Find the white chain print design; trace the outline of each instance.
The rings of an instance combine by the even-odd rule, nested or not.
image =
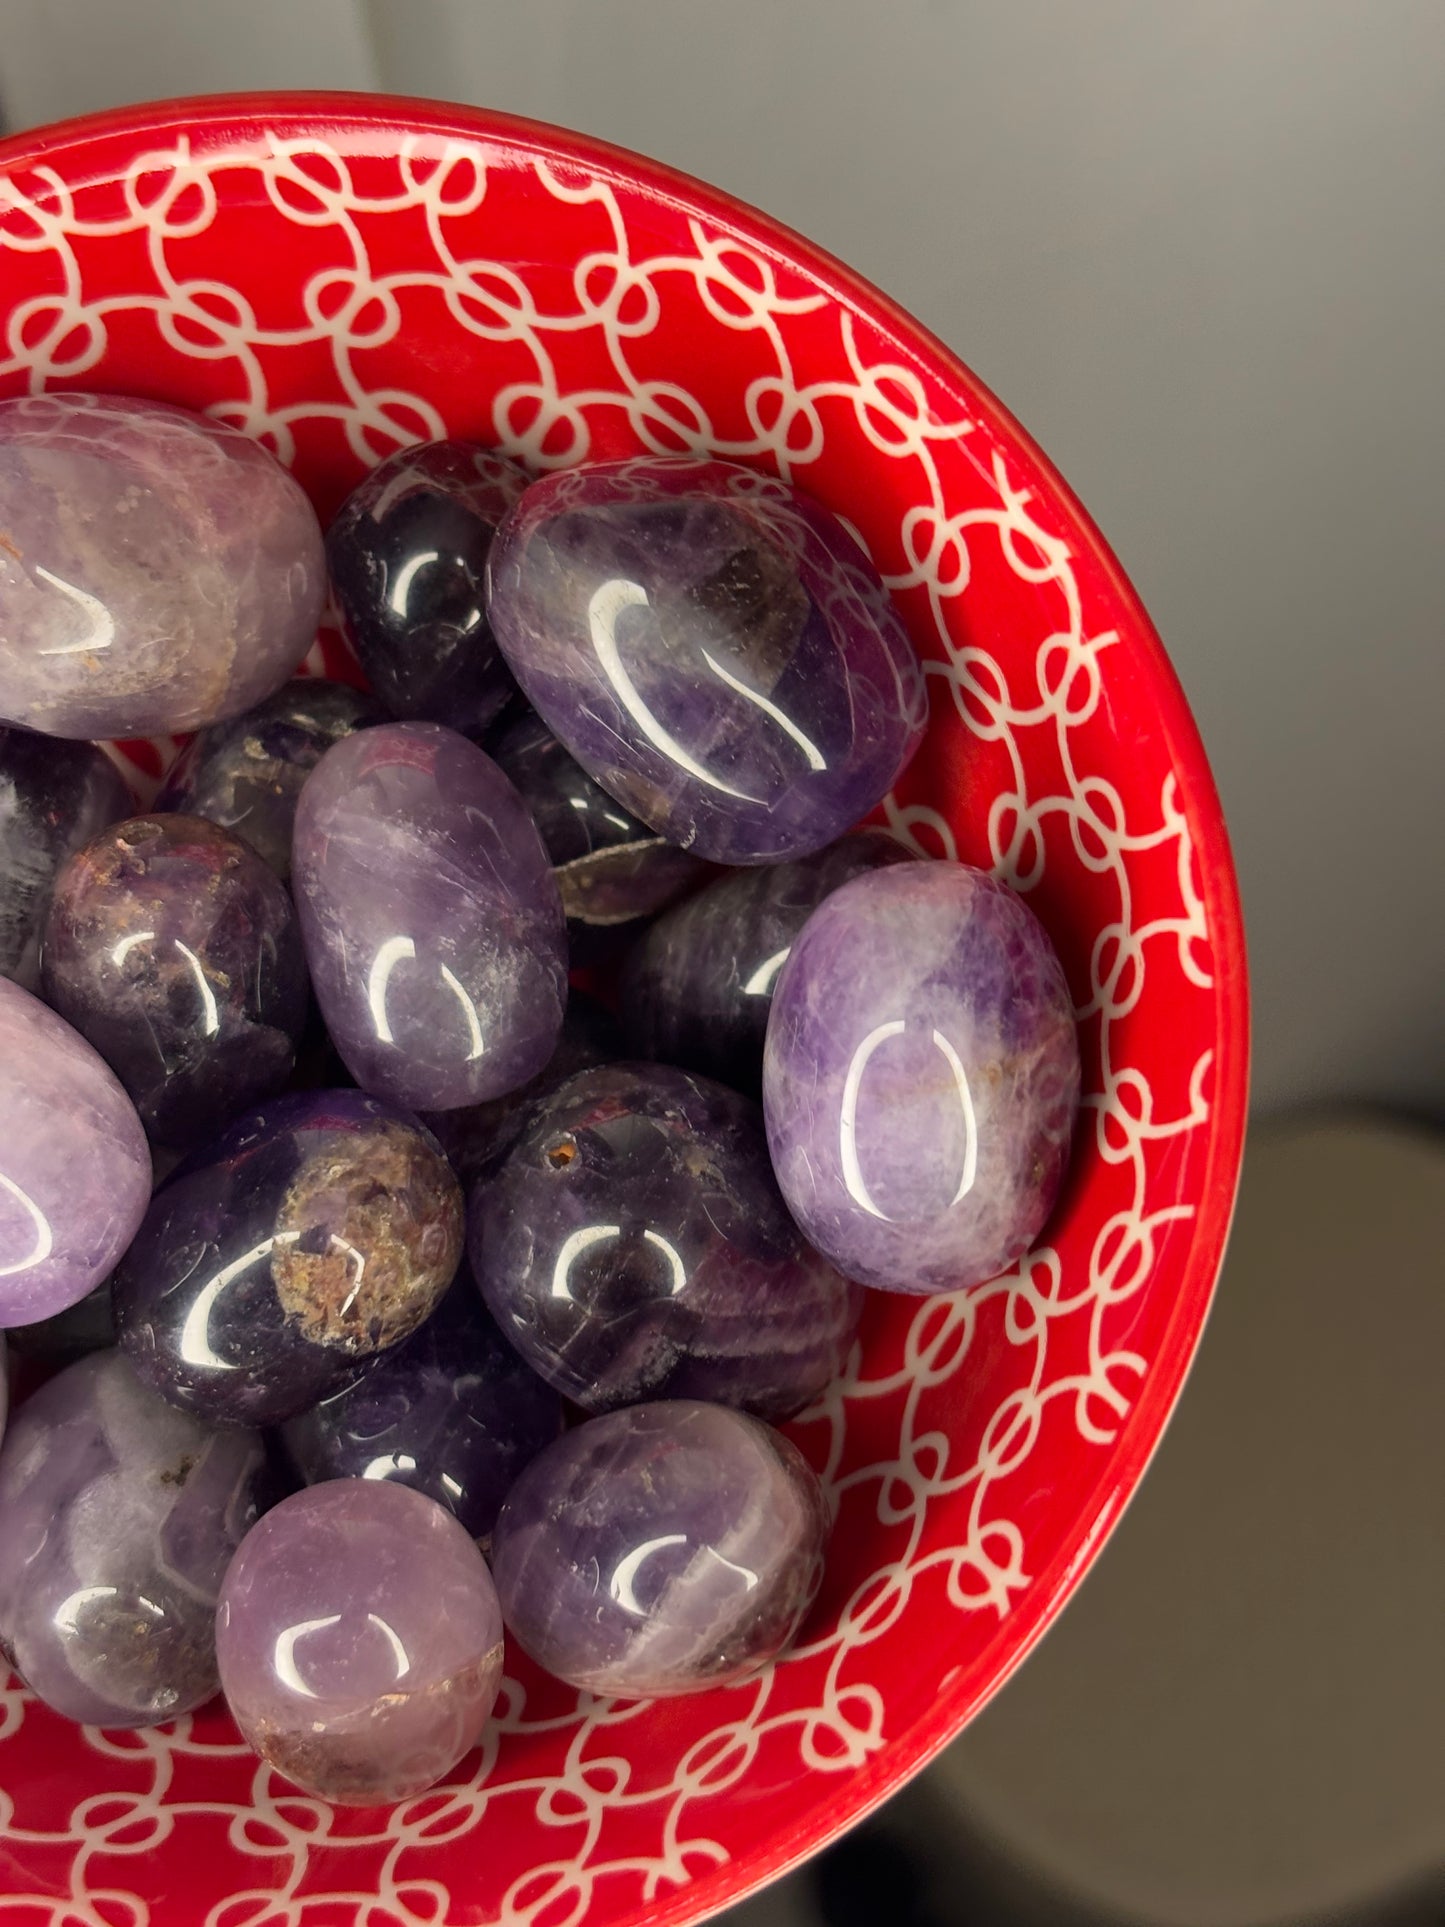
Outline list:
[[[203,1753],[245,1754],[197,1740],[190,1720],[143,1734],[88,1734],[90,1747],[145,1773],[144,1790],[80,1799],[63,1834],[26,1833],[4,1788],[4,1742],[20,1731],[29,1702],[16,1681],[0,1685],[0,1854],[70,1844],[70,1895],[61,1901],[0,1894],[0,1905],[61,1927],[147,1927],[147,1904],[112,1885],[120,1856],[153,1854],[197,1810],[226,1819],[235,1852],[262,1856],[255,1887],[214,1908],[207,1927],[292,1927],[339,1918],[433,1927],[450,1917],[446,1885],[411,1873],[422,1849],[516,1814],[566,1833],[566,1851],[526,1873],[503,1898],[501,1919],[569,1927],[586,1919],[598,1881],[629,1873],[646,1902],[728,1860],[724,1845],[690,1829],[689,1807],[740,1782],[766,1739],[788,1735],[800,1770],[834,1774],[857,1767],[886,1742],[888,1709],[868,1676],[867,1649],[896,1625],[922,1575],[938,1570],[959,1613],[1003,1616],[1032,1581],[1024,1532],[992,1503],[995,1487],[1028,1460],[1048,1405],[1061,1401],[1085,1444],[1112,1441],[1147,1360],[1104,1345],[1104,1315],[1147,1283],[1161,1229],[1192,1206],[1149,1206],[1151,1158],[1158,1144],[1206,1124],[1207,1054],[1196,1066],[1186,1114],[1157,1118],[1148,1080],[1112,1055],[1114,1029],[1145,994],[1151,947],[1172,944],[1188,982],[1209,990],[1209,936],[1172,777],[1148,826],[1130,824],[1116,788],[1075,768],[1071,737],[1099,705],[1113,635],[1090,633],[1066,543],[1038,525],[1001,452],[990,452],[995,503],[950,514],[934,451],[978,432],[971,421],[932,418],[918,374],[902,363],[868,364],[847,307],[834,310],[847,377],[804,386],[795,378],[784,323],[829,307],[829,296],[783,297],[771,261],[732,236],[689,222],[690,252],[654,255],[635,247],[607,179],[565,180],[536,161],[537,184],[559,203],[596,206],[613,240],[575,265],[569,306],[544,311],[516,267],[456,256],[448,222],[482,208],[489,187],[484,150],[461,141],[403,148],[398,191],[381,198],[360,193],[343,154],[321,143],[271,137],[268,153],[194,155],[185,139],[129,168],[125,216],[101,224],[81,217],[65,179],[42,168],[32,194],[0,176],[1,250],[45,254],[60,287],[14,308],[0,353],[0,375],[23,377],[32,392],[81,378],[105,356],[109,317],[146,308],[176,354],[235,365],[237,389],[211,411],[291,459],[297,421],[333,418],[364,462],[448,428],[425,397],[367,385],[357,358],[398,333],[404,292],[433,289],[460,330],[528,352],[534,372],[495,397],[494,443],[533,469],[569,465],[587,457],[592,413],[620,407],[640,447],[661,454],[690,449],[770,465],[786,478],[820,453],[826,404],[845,404],[879,461],[912,464],[914,502],[899,532],[907,566],[889,586],[923,592],[935,626],[927,665],[937,704],[952,703],[975,736],[1005,747],[1014,781],[993,803],[987,834],[995,872],[1026,892],[1042,875],[1047,819],[1064,818],[1077,862],[1112,881],[1118,913],[1094,942],[1086,1017],[1100,1021],[1103,1080],[1090,1094],[1099,1157],[1129,1174],[1132,1198],[1099,1232],[1087,1267],[1065,1277],[1057,1251],[1037,1248],[1013,1272],[970,1294],[918,1301],[901,1370],[870,1378],[859,1360],[806,1419],[830,1494],[869,1490],[898,1550],[847,1601],[835,1628],[756,1680],[713,1697],[719,1723],[682,1755],[665,1785],[640,1780],[611,1737],[647,1709],[581,1697],[566,1718],[530,1719],[521,1687],[510,1681],[468,1780],[403,1804],[365,1833],[256,1766],[245,1798],[229,1805],[172,1798],[177,1765]],[[305,291],[305,326],[268,331],[236,288],[180,276],[168,252],[215,221],[218,177],[235,166],[257,171],[277,213],[342,245],[347,264],[320,271]],[[724,439],[686,389],[633,372],[632,349],[656,328],[670,277],[682,277],[716,325],[765,340],[774,365],[744,395],[747,436]],[[1038,699],[1021,706],[995,658],[953,640],[953,612],[987,543],[1021,581],[1056,592],[1065,620],[1034,649]],[[981,1313],[1000,1301],[1009,1342],[1032,1356],[1028,1381],[993,1412],[971,1464],[953,1463],[947,1438],[926,1425],[925,1401],[964,1367]],[[89,298],[76,245],[125,234],[144,237],[158,293]],[[344,401],[280,404],[269,394],[261,350],[327,346]],[[360,223],[391,212],[425,220],[433,264],[394,275],[373,274]],[[1164,845],[1177,855],[1178,910],[1146,924],[1133,921],[1128,858]],[[610,388],[563,392],[550,344],[582,330],[601,330],[616,378]],[[367,1859],[364,1891],[301,1892],[310,1853],[320,1845],[383,1850],[381,1877]],[[901,1415],[894,1456],[862,1467],[847,1465],[848,1423],[870,1401],[894,1401]],[[562,1774],[509,1779],[496,1763],[507,1738],[569,1733]],[[889,821],[926,854],[956,856],[952,829],[935,809],[889,801]],[[1030,792],[1022,740],[1031,730],[1049,733],[1068,786],[1058,795]],[[653,1826],[650,1854],[620,1858],[608,1848],[606,1820],[621,1809],[646,1810]],[[965,1493],[967,1534],[945,1547],[928,1541],[930,1507]],[[1087,1367],[1066,1372],[1051,1363],[1051,1336],[1079,1320],[1088,1329]],[[810,1681],[805,1705],[781,1690],[784,1679]]]

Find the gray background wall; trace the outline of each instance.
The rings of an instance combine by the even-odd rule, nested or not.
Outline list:
[[[709,178],[804,230],[885,287],[954,346],[1040,438],[1088,503],[1151,607],[1197,710],[1232,826],[1246,901],[1256,999],[1256,1102],[1262,1107],[1344,1095],[1445,1112],[1445,353],[1445,5],[1433,0],[604,0],[0,0],[0,98],[12,128],[148,95],[266,85],[379,87],[483,102],[601,134]]]

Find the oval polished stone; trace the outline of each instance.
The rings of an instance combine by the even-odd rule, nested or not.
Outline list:
[[[100,738],[183,732],[245,711],[289,677],[312,644],[325,590],[324,552],[315,513],[299,485],[261,445],[221,423],[157,401],[58,392],[0,402],[0,700],[3,717],[61,737]]]
[[[477,1742],[497,1696],[503,1664],[503,1627],[495,1587],[478,1547],[455,1518],[421,1493],[383,1481],[349,1479],[320,1484],[281,1501],[248,1536],[226,1576],[217,1621],[217,1646],[223,1691],[244,1737],[268,1764],[308,1793],[342,1805],[374,1806],[415,1796],[450,1772]]]
[[[824,847],[874,807],[891,787],[921,740],[928,707],[921,668],[878,576],[853,538],[824,507],[786,485],[726,462],[651,457],[583,466],[534,483],[499,531],[491,561],[490,618],[523,693],[585,769],[639,819],[696,855],[727,864],[771,862]]]
[[[0,1327],[34,1323],[75,1305],[110,1274],[140,1224],[151,1194],[151,1157],[141,1123],[128,1096],[106,1063],[78,1033],[37,998],[0,977],[0,1293]]]
[[[869,1285],[910,1292],[946,1291],[981,1282],[1005,1270],[1027,1251],[1046,1221],[1064,1176],[1080,1088],[1080,1057],[1068,985],[1044,927],[1020,898],[983,872],[958,864],[920,862],[858,876],[825,900],[794,943],[775,993],[765,1049],[764,1099],[770,1148],[782,1192],[807,1237],[849,1276]]]
[[[764,1041],[773,992],[790,946],[818,904],[850,878],[867,870],[916,859],[915,855],[884,829],[864,829],[845,837],[822,852],[779,865],[746,869],[719,878],[657,919],[629,954],[622,973],[619,1004],[629,1043],[638,1055],[685,1066],[726,1082],[754,1097],[760,1095]]]
[[[109,823],[130,814],[135,804],[115,764],[94,744],[64,742],[23,729],[0,725],[0,973],[32,991],[38,987],[40,938],[54,880],[65,859]]]
[[[328,751],[308,781],[298,810],[293,852],[293,880],[314,990],[339,1054],[361,1087],[419,1110],[444,1110],[478,1103],[519,1087],[544,1067],[557,1043],[568,990],[563,911],[540,838],[514,788],[484,752],[454,732],[431,723],[388,724],[345,739]]]
[[[0,1646],[37,1697],[71,1720],[107,1727],[141,1727],[172,1719],[205,1703],[218,1691],[214,1617],[224,1573],[263,1503],[264,1454],[255,1434],[218,1432],[154,1399],[117,1352],[85,1358],[48,1382],[16,1411],[0,1454]]]
[[[355,1090],[282,1096],[242,1119],[210,1147],[184,1162],[158,1191],[113,1285],[119,1343],[143,1379],[166,1399],[216,1423],[260,1427],[289,1420],[350,1380],[366,1360],[407,1338],[433,1312],[456,1273],[464,1238],[461,1191],[434,1139],[411,1117]]]
[[[795,1635],[820,1586],[830,1520],[818,1481],[794,1445],[769,1427],[727,1408],[680,1400],[641,1405],[590,1420],[548,1447],[522,1474],[503,1509],[493,1543],[493,1569],[507,1627],[534,1659],[564,1681],[593,1693],[633,1698],[684,1694],[748,1677],[777,1655]]]
[[[290,1074],[307,1012],[307,980],[299,929],[287,889],[243,839],[197,816],[163,815],[130,818],[102,832],[67,860],[55,883],[41,950],[43,994],[100,1052],[128,1090],[150,1135],[161,1144],[183,1148],[211,1134],[250,1105],[280,1090]]]
[[[583,1071],[538,1101],[501,1167],[476,1186],[470,1202],[469,1245],[474,1273],[500,1329],[540,1374],[586,1410],[599,1411],[656,1397],[704,1398],[780,1419],[800,1411],[842,1370],[861,1312],[862,1294],[807,1246],[790,1218],[773,1179],[759,1107],[728,1088],[669,1066],[624,1064]]]
[[[295,811],[304,782],[326,749],[338,739],[383,720],[382,708],[364,692],[321,678],[298,678],[288,682],[245,715],[200,732],[184,747],[168,772],[152,808],[159,813],[179,812],[201,816],[241,835],[283,881],[289,879]]]
[[[487,562],[496,528],[520,497],[528,478],[513,463],[477,444],[457,439],[404,448],[377,465],[340,508],[326,535],[326,549],[333,587],[357,655],[380,701],[398,719],[438,721],[470,735],[485,729],[514,694],[513,680],[493,636],[486,613],[485,582]]]

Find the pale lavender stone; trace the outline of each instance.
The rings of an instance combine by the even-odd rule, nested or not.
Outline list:
[[[507,1627],[531,1656],[562,1680],[594,1693],[630,1698],[678,1695],[736,1681],[757,1671],[787,1647],[821,1585],[829,1519],[818,1480],[791,1442],[758,1421],[726,1408],[679,1400],[640,1405],[590,1420],[550,1446],[522,1474],[503,1509],[493,1541],[493,1569]]]
[[[332,1040],[360,1087],[418,1110],[439,1111],[478,1103],[515,1089],[543,1069],[557,1044],[568,991],[563,909],[541,840],[519,796],[489,756],[459,734],[432,723],[387,724],[344,739],[326,753],[301,793],[293,846],[293,881],[313,986]]]
[[[448,1774],[478,1741],[501,1684],[503,1628],[496,1592],[482,1555],[463,1527],[431,1499],[401,1484],[348,1478],[317,1485],[280,1502],[249,1535],[226,1576],[217,1622],[218,1657],[225,1695],[245,1738],[268,1764],[308,1793],[339,1804],[370,1806],[412,1797]]]
[[[706,1078],[660,1065],[621,1064],[583,1071],[537,1101],[501,1167],[476,1185],[469,1205],[469,1246],[474,1274],[503,1333],[542,1376],[586,1410],[600,1411],[650,1398],[704,1398],[775,1418],[791,1417],[817,1396],[844,1365],[860,1317],[862,1294],[806,1244],[786,1210],[771,1171],[760,1110],[750,1100]]]
[[[113,396],[51,394],[0,401],[0,715],[57,736],[99,738],[186,731],[243,712],[287,679],[311,645],[325,590],[324,552],[316,516],[301,488],[261,445],[220,423],[163,403]]]
[[[1020,898],[984,873],[959,864],[921,862],[861,875],[827,898],[795,941],[775,992],[765,1051],[764,1102],[773,1161],[784,1196],[807,1237],[847,1275],[869,1286],[924,1293],[965,1287],[1001,1273],[1026,1252],[1048,1219],[1064,1175],[1080,1087],[1080,1057],[1067,982],[1044,927]]]
[[[151,1190],[151,1160],[142,1125],[129,1098],[108,1066],[83,1038],[40,1000],[0,977],[0,1290],[0,1327],[33,1323],[79,1302],[109,1274],[129,1244],[145,1212]]]
[[[122,1357],[112,1351],[84,1359],[52,1380],[17,1409],[0,1452],[0,1647],[36,1695],[67,1718],[99,1726],[140,1727],[168,1720],[206,1703],[216,1692],[215,1611],[225,1568],[258,1514],[264,1491],[264,1453],[255,1434],[218,1433],[145,1392]]]
[[[568,470],[533,484],[497,534],[490,565],[492,626],[518,681],[540,715],[588,772],[637,817],[695,855],[730,864],[769,862],[823,848],[873,808],[895,781],[921,740],[928,710],[922,671],[876,572],[850,534],[823,506],[782,483],[726,462],[647,457]]]

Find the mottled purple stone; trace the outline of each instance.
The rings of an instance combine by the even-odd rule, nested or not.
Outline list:
[[[393,1481],[419,1490],[453,1513],[472,1536],[485,1543],[516,1474],[562,1430],[562,1403],[502,1338],[481,1302],[466,1265],[438,1309],[413,1336],[381,1357],[365,1374],[283,1428],[282,1439],[292,1464],[307,1484],[350,1477]]]
[[[599,1411],[656,1397],[699,1397],[781,1419],[802,1410],[843,1367],[860,1315],[862,1295],[804,1243],[773,1181],[759,1107],[718,1083],[670,1067],[632,1064],[585,1070],[537,1102],[500,1169],[475,1188],[470,1204],[469,1245],[474,1273],[503,1333],[543,1377],[587,1410]]]
[[[776,989],[765,1051],[764,1098],[770,1147],[782,1192],[807,1237],[851,1278],[886,1289],[923,1293],[967,1287],[1003,1272],[1029,1249],[1049,1215],[1063,1179],[1080,1088],[1080,1058],[1068,985],[1046,931],[1022,899],[982,872],[955,863],[918,863],[858,876],[823,902],[794,943]]]
[[[566,914],[573,956],[601,953],[640,920],[650,917],[707,873],[702,861],[665,840],[607,794],[583,769],[535,714],[518,719],[494,746],[493,756],[526,803],[550,856]]]
[[[315,513],[301,488],[261,445],[215,421],[157,401],[67,393],[0,401],[0,715],[56,736],[92,738],[183,732],[247,710],[291,675],[312,643],[325,589],[324,551]]]
[[[141,1727],[169,1720],[205,1703],[218,1691],[214,1614],[224,1573],[262,1504],[264,1454],[255,1434],[218,1432],[154,1399],[118,1354],[107,1351],[74,1364],[27,1400],[14,1414],[0,1454],[0,1648],[33,1691],[60,1714],[80,1722],[109,1727]]]
[[[519,499],[528,478],[514,464],[473,442],[444,441],[401,449],[378,465],[343,504],[326,535],[326,552],[334,590],[359,659],[380,701],[396,718],[437,721],[470,735],[485,729],[512,697],[515,686],[486,619],[486,564],[497,526]]]
[[[241,835],[283,881],[289,879],[295,811],[303,784],[325,750],[344,736],[383,720],[383,711],[371,697],[346,685],[319,678],[295,678],[243,716],[214,726],[194,736],[171,766],[153,806],[158,813],[179,812],[201,816]]]
[[[756,1420],[722,1407],[679,1400],[645,1404],[592,1419],[547,1448],[522,1474],[505,1505],[493,1540],[493,1569],[507,1627],[531,1656],[560,1679],[591,1692],[622,1697],[677,1695],[737,1681],[759,1670],[792,1640],[821,1584],[829,1518],[818,1480],[791,1442]]]
[[[499,641],[529,701],[586,770],[638,818],[698,856],[729,864],[769,862],[823,848],[874,807],[895,781],[921,740],[928,706],[920,665],[876,573],[853,538],[824,507],[782,483],[725,462],[643,457],[564,471],[532,485],[498,534],[491,561],[491,619]]]
[[[185,1161],[158,1191],[113,1285],[119,1343],[144,1380],[168,1400],[218,1424],[265,1427],[293,1418],[350,1380],[369,1358],[409,1337],[435,1309],[456,1273],[464,1240],[461,1191],[435,1140],[412,1117],[355,1090],[282,1096],[242,1119],[208,1149]]]
[[[342,740],[326,753],[305,786],[297,814],[292,879],[316,996],[337,1049],[360,1087],[420,1110],[446,1110],[497,1097],[525,1083],[544,1067],[556,1046],[568,989],[563,911],[540,838],[515,790],[484,751],[452,731],[430,723],[388,724]]]
[[[151,1160],[144,1132],[129,1097],[105,1062],[79,1034],[37,998],[0,977],[0,1327],[30,1324],[76,1304],[109,1275],[140,1224],[151,1193]]]
[[[106,1059],[131,1095],[149,1134],[162,1145],[187,1147],[285,1085],[307,1014],[307,980],[299,928],[286,887],[242,838],[197,816],[132,817],[102,832],[67,860],[55,882],[42,945],[42,985],[46,998]]]
[[[419,1492],[385,1481],[347,1479],[314,1486],[283,1501],[250,1533],[227,1573],[216,1625],[222,1688],[245,1739],[270,1766],[308,1793],[342,1805],[372,1806],[412,1797],[446,1776],[477,1742],[500,1689],[504,1630],[495,1588],[479,1548],[453,1516]]]
[[[134,803],[115,765],[95,744],[63,742],[22,729],[0,725],[0,973],[32,991],[38,987],[40,934],[56,874],[67,857],[108,824],[131,813]]]
[[[773,991],[790,946],[818,904],[850,878],[871,869],[907,861],[915,855],[884,829],[865,829],[846,836],[822,852],[779,865],[746,869],[721,877],[659,918],[633,948],[622,971],[619,1004],[628,1041],[637,1055],[678,1064],[724,1081],[754,1097],[760,1095],[764,1041]]]

